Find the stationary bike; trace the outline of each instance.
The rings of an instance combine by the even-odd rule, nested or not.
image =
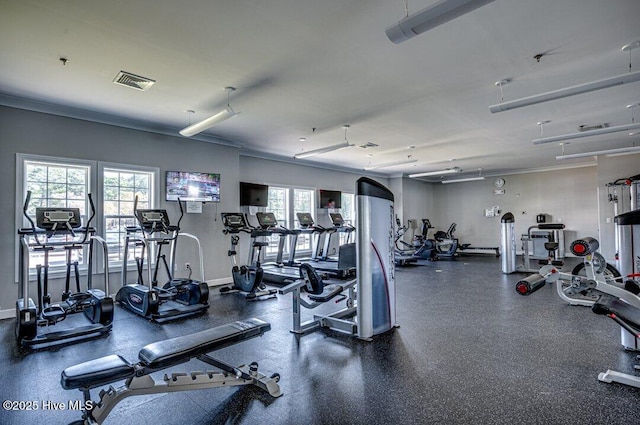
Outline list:
[[[253,228],[248,225],[243,214],[239,213],[220,213],[224,226],[223,234],[231,234],[231,245],[227,255],[232,258],[232,269],[233,285],[221,288],[220,291],[223,294],[238,292],[243,293],[247,301],[256,301],[276,298],[277,290],[273,289],[267,289],[263,281],[263,271],[258,260],[254,266],[238,265],[236,259],[237,253],[236,249],[239,241],[239,233],[242,232],[251,234]],[[267,243],[265,242],[253,242],[259,249]],[[256,258],[260,258],[259,252]]]
[[[430,223],[429,219],[422,219],[422,227],[420,235],[415,235],[413,241],[413,246],[415,250],[414,255],[422,259],[433,261],[437,260],[436,240],[428,238],[429,229],[433,228]]]
[[[454,237],[454,233],[458,224],[452,223],[446,232],[440,231],[435,232],[434,237],[436,241],[436,254],[438,259],[454,259],[458,256],[457,252],[459,243],[458,239]]]

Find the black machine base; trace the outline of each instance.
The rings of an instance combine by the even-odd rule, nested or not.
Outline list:
[[[209,307],[208,299],[209,289],[206,283],[187,279],[180,279],[167,283],[163,289],[155,287],[151,289],[147,286],[136,284],[128,284],[122,287],[116,295],[116,300],[121,306],[134,313],[153,321],[159,322],[176,319],[205,312]]]
[[[91,323],[87,325],[75,327],[58,331],[39,331],[43,329],[47,329],[56,323],[43,318],[38,315],[35,303],[29,298],[26,306],[22,298],[16,301],[16,318],[15,333],[17,342],[22,346],[29,347],[37,345],[53,344],[67,340],[96,337],[108,332],[112,329],[113,313],[113,299],[105,296],[103,291],[97,290],[90,290],[90,298],[83,299],[81,306],[65,302],[61,303],[59,308],[67,311],[66,315],[82,312]]]

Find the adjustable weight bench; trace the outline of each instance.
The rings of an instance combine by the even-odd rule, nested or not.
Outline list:
[[[79,389],[83,393],[85,409],[81,423],[90,424],[101,424],[113,408],[123,399],[130,396],[200,389],[224,386],[256,385],[274,397],[282,395],[278,383],[280,375],[274,374],[268,377],[259,372],[257,363],[235,367],[211,357],[208,353],[257,336],[261,336],[271,328],[269,323],[254,318],[227,324],[192,334],[156,342],[143,347],[138,354],[139,363],[132,364],[119,355],[114,354],[68,367],[61,373],[61,384],[64,389]],[[149,374],[189,361],[195,358],[223,371],[208,371],[165,373],[162,380],[155,381]],[[99,392],[100,401],[91,401],[90,390],[121,380],[125,380],[125,384],[118,388],[110,387]]]

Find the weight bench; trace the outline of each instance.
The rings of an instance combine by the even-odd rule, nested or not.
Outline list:
[[[640,338],[640,310],[637,308],[619,299],[608,295],[603,295],[592,305],[592,311],[597,314],[604,315],[614,320],[624,329],[630,333],[636,338]],[[615,382],[634,387],[640,388],[640,376],[632,375],[610,370],[598,375],[600,381],[608,383]],[[640,366],[636,365],[635,368],[640,370]]]
[[[85,410],[82,416],[85,424],[100,424],[120,401],[130,396],[210,388],[224,386],[256,385],[274,397],[282,395],[278,384],[280,376],[276,373],[268,377],[259,372],[257,363],[235,367],[211,357],[208,353],[257,336],[261,336],[271,328],[269,323],[254,318],[227,324],[192,334],[156,342],[143,347],[138,354],[139,363],[132,364],[119,355],[114,354],[68,367],[61,373],[61,384],[64,389],[78,389],[83,392]],[[155,381],[149,374],[189,361],[195,358],[223,371],[208,371],[165,373],[162,380]],[[116,389],[112,386],[99,392],[100,401],[91,401],[90,390],[121,380],[125,380],[124,385]]]

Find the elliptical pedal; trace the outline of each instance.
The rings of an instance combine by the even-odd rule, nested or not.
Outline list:
[[[65,319],[67,314],[65,309],[59,305],[53,305],[43,309],[40,315],[42,319],[41,321],[38,321],[38,325],[41,326],[55,325],[57,323]]]

